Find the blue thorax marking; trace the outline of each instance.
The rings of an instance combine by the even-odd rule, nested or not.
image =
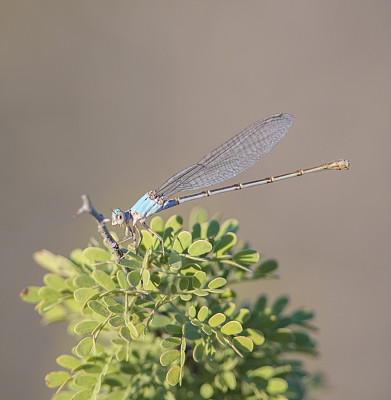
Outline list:
[[[131,215],[138,214],[143,218],[147,218],[158,212],[174,206],[179,204],[177,199],[171,199],[163,202],[163,204],[159,204],[157,198],[153,199],[150,198],[148,193],[147,193],[141,197],[130,210]]]
[[[146,218],[162,210],[163,209],[163,205],[158,204],[157,199],[151,200],[147,192],[146,194],[141,197],[130,210],[132,214],[136,213],[141,214],[142,218]]]

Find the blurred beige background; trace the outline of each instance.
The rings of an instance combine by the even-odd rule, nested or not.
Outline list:
[[[251,123],[272,113],[289,112],[296,117],[290,133],[265,160],[231,182],[250,180],[303,168],[344,157],[352,161],[350,172],[325,173],[213,198],[164,212],[164,218],[177,211],[186,218],[192,205],[206,206],[210,213],[240,219],[242,240],[253,236],[252,247],[279,261],[281,280],[273,282],[259,282],[241,290],[242,299],[250,299],[266,291],[272,298],[289,293],[294,308],[305,304],[316,309],[320,358],[309,363],[313,369],[325,371],[329,388],[318,395],[319,399],[351,399],[388,398],[390,366],[390,193],[391,32],[391,2],[387,1],[186,1],[44,1],[2,0],[0,16],[1,248],[1,397],[9,399],[46,399],[52,392],[44,387],[43,374],[57,368],[54,357],[67,351],[72,343],[61,326],[42,327],[32,305],[20,302],[18,294],[27,284],[40,284],[44,271],[33,263],[32,252],[44,248],[66,256],[73,248],[85,245],[91,235],[96,235],[96,223],[86,215],[74,221],[71,216],[80,204],[80,194],[88,192],[97,208],[108,215],[110,207],[128,208],[145,192],[155,188],[173,173],[195,161]]]

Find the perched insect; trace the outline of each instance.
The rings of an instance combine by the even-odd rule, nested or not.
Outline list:
[[[198,162],[176,173],[157,189],[149,192],[142,196],[131,208],[124,212],[117,208],[112,211],[112,225],[122,225],[126,227],[126,236],[132,235],[134,245],[136,246],[136,231],[142,241],[142,235],[138,227],[140,222],[147,230],[157,236],[163,245],[163,239],[146,224],[146,219],[158,212],[188,201],[194,200],[218,194],[260,185],[324,170],[344,170],[349,168],[349,161],[345,160],[334,161],[310,168],[304,169],[289,173],[257,180],[205,191],[185,196],[169,198],[179,192],[199,189],[223,182],[237,175],[252,166],[266,155],[284,136],[290,128],[293,122],[293,117],[288,114],[278,114],[259,121],[251,125],[204,157]]]

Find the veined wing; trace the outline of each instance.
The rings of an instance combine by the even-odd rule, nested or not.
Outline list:
[[[175,193],[183,191],[199,189],[219,183],[229,179],[237,175],[252,166],[266,155],[282,138],[287,133],[293,122],[293,117],[288,114],[278,114],[259,121],[251,125],[201,159],[200,161],[182,170],[174,175],[155,191],[156,195],[165,198]]]

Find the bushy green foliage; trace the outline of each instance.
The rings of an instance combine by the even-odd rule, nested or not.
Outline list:
[[[312,328],[308,322],[313,316],[306,308],[284,313],[289,299],[283,296],[268,306],[266,297],[261,295],[252,307],[239,307],[235,302],[235,294],[231,284],[252,280],[274,278],[277,265],[274,260],[259,261],[259,254],[244,244],[237,244],[238,221],[231,219],[221,223],[214,219],[208,222],[205,211],[198,209],[191,214],[189,231],[184,230],[181,216],[172,216],[165,224],[161,217],[154,217],[150,227],[164,238],[165,254],[161,252],[160,242],[147,231],[143,231],[143,240],[137,255],[132,250],[123,250],[127,253],[118,263],[105,245],[94,242],[84,250],[74,250],[68,259],[43,250],[35,254],[35,261],[51,272],[44,276],[44,287],[28,287],[22,293],[23,301],[37,303],[36,308],[46,324],[65,319],[69,324],[69,333],[77,336],[79,341],[69,355],[60,355],[56,361],[64,370],[49,373],[46,377],[47,386],[59,389],[52,398],[81,400],[86,399],[194,399],[303,399],[311,377],[304,369],[300,360],[291,358],[292,353],[315,354],[314,344],[307,331]]]

